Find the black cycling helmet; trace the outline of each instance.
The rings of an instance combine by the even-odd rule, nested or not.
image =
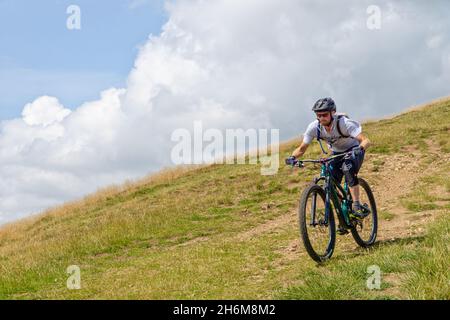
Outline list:
[[[311,111],[317,112],[332,111],[336,111],[336,106],[334,100],[331,98],[325,98],[318,100],[314,105]]]

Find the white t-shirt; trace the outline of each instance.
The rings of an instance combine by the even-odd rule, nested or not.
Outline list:
[[[340,135],[337,129],[337,120],[338,115],[333,116],[332,128],[329,134],[323,125],[320,126],[320,137],[326,141],[328,146],[332,151],[337,152],[343,152],[353,147],[359,146],[359,141],[355,139],[362,131],[362,128],[359,122],[353,120],[346,117],[341,117],[340,122],[340,127],[342,134],[350,136],[349,138],[345,138]],[[304,135],[303,142],[309,145],[317,136],[317,132],[318,120],[316,120],[309,124]]]

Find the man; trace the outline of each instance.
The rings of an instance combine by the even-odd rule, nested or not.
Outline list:
[[[343,115],[337,115],[335,102],[330,98],[325,98],[317,101],[314,105],[312,110],[315,112],[317,119],[309,125],[304,135],[303,142],[298,148],[293,151],[292,156],[285,160],[287,164],[293,164],[296,158],[303,156],[308,147],[314,138],[327,141],[328,147],[336,154],[352,151],[353,157],[346,158],[340,157],[331,161],[331,172],[334,178],[340,183],[344,175],[348,184],[353,201],[353,210],[351,216],[358,219],[362,219],[370,212],[368,207],[360,203],[360,190],[357,175],[364,159],[365,152],[370,145],[370,141],[362,132],[362,127],[358,122]]]

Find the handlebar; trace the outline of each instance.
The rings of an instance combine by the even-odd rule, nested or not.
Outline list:
[[[343,157],[347,157],[353,154],[353,151],[349,151],[351,152],[341,153],[343,154],[334,155],[330,157],[326,158],[315,159],[295,160],[293,165],[291,166],[296,167],[304,167],[304,163],[318,163],[323,164],[328,162],[336,158]]]

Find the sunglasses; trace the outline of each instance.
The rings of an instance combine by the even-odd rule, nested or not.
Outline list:
[[[316,114],[317,118],[327,118],[329,115],[329,113],[321,113],[323,114],[318,113]]]

